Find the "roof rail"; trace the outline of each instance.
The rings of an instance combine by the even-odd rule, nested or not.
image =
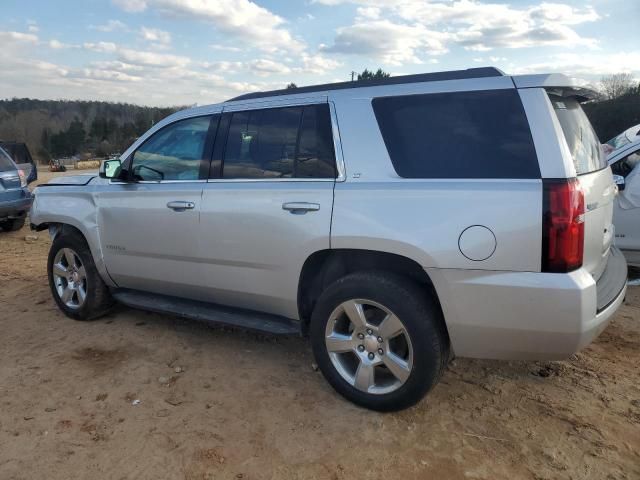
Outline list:
[[[493,67],[480,67],[461,70],[404,75],[371,80],[353,81],[324,84],[269,91],[248,93],[227,100],[227,102],[293,94],[327,91],[387,85],[452,80],[491,77],[504,76],[505,74],[500,69]]]

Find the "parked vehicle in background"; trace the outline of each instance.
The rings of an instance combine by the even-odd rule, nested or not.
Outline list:
[[[609,155],[608,161],[619,189],[619,193],[614,204],[614,221],[616,237],[615,243],[621,249],[629,264],[640,268],[640,137],[633,141],[626,144]]]
[[[615,137],[605,143],[611,148],[608,153],[612,153],[612,152],[640,139],[640,124],[632,127],[626,130]]]
[[[27,186],[28,183],[27,178],[23,170],[19,169],[7,152],[0,146],[0,229],[3,231],[15,231],[20,229],[24,225],[27,212],[29,211],[32,201],[32,196]]]
[[[65,172],[66,170],[66,166],[58,159],[51,159],[49,163],[49,171],[54,172]]]
[[[25,173],[27,179],[27,183],[30,183],[38,179],[37,164],[33,159],[27,146],[25,143],[12,141],[13,142],[4,141],[0,141],[0,147],[4,149],[12,158],[17,167]]]
[[[48,229],[53,239],[47,267],[53,297],[64,314],[81,321],[99,317],[117,301],[130,306],[281,334],[308,333],[317,364],[327,380],[341,394],[359,405],[378,410],[397,410],[416,403],[437,383],[452,353],[458,356],[505,359],[563,359],[590,343],[602,331],[625,297],[626,261],[613,244],[612,211],[616,187],[599,142],[579,103],[592,95],[562,75],[507,76],[493,67],[324,85],[245,95],[220,104],[184,110],[168,117],[143,135],[117,160],[103,162],[98,176],[67,177],[37,188],[32,215],[33,229]]]

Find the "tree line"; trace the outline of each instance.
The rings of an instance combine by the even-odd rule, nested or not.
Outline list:
[[[120,103],[89,101],[72,101],[40,100],[25,98],[0,100],[0,139],[8,141],[12,140],[25,142],[34,157],[42,163],[46,163],[52,158],[80,155],[101,157],[122,152],[138,137],[159,121],[183,107],[156,108]]]
[[[605,142],[627,129],[640,123],[640,85],[629,73],[621,73],[602,77],[599,87],[599,97],[594,101],[584,104],[583,108],[601,141]]]

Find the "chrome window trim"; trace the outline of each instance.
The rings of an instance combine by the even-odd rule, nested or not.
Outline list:
[[[161,184],[184,183],[206,183],[207,181],[206,179],[192,180],[168,180],[154,181],[150,180],[136,181],[127,182],[118,180],[109,179],[109,184],[120,184],[124,185],[135,184]]]
[[[250,110],[256,110],[270,108],[274,108],[294,106],[301,106],[313,104],[320,104],[328,102],[328,97],[325,93],[324,95],[316,95],[299,98],[263,98],[256,100],[247,101],[240,103],[223,104],[222,113]]]
[[[232,178],[224,179],[210,179],[206,182],[211,183],[245,183],[268,182],[310,182],[336,182],[338,179],[328,178],[249,178],[245,179],[239,178]]]
[[[337,171],[336,182],[344,182],[346,179],[346,170],[345,166],[339,127],[337,115],[334,102],[332,101],[328,101],[330,112],[331,124],[334,148],[334,153]]]

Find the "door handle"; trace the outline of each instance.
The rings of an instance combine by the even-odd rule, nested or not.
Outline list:
[[[195,207],[195,203],[194,202],[184,201],[172,201],[167,203],[167,207],[173,210],[178,212],[187,210],[196,208]]]
[[[283,210],[286,210],[293,214],[304,214],[309,211],[316,211],[320,210],[320,204],[315,203],[301,202],[288,202],[282,204]]]

